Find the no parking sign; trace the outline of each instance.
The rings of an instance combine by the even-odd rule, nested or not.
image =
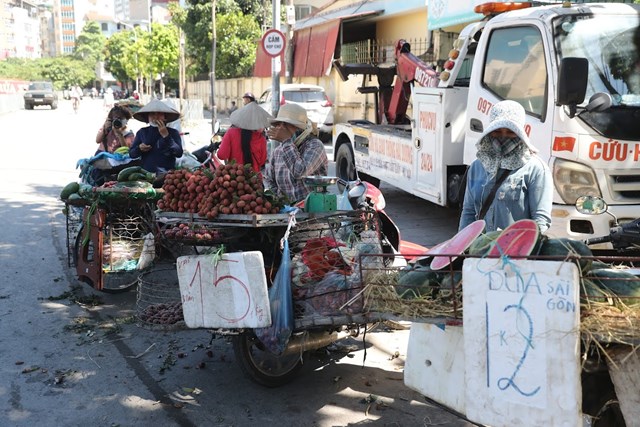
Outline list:
[[[281,55],[285,48],[286,40],[284,34],[280,31],[276,29],[271,29],[266,31],[262,38],[261,43],[263,49],[266,54],[272,57],[277,57]]]

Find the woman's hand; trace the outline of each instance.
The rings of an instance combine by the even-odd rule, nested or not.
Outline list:
[[[169,132],[165,124],[162,120],[156,120],[155,123],[157,126],[159,132],[163,138],[166,138],[169,134]]]

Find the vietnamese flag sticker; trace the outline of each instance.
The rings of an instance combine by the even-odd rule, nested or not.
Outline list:
[[[571,137],[555,137],[552,148],[553,151],[568,151],[572,152],[577,138]]]

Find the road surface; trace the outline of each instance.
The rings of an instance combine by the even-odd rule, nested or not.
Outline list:
[[[94,137],[106,114],[100,100],[84,99],[76,115],[69,101],[61,101],[58,111],[45,108],[0,115],[0,128],[4,130],[3,154],[0,160],[0,212],[4,225],[0,234],[0,351],[0,409],[4,425],[23,426],[249,426],[276,424],[280,426],[425,426],[429,425],[462,426],[469,424],[434,406],[402,383],[407,332],[384,329],[344,343],[350,347],[314,352],[298,378],[292,383],[277,389],[265,389],[247,380],[236,365],[230,343],[223,339],[213,339],[207,330],[155,331],[139,328],[133,321],[136,308],[136,291],[120,294],[103,294],[76,280],[75,271],[68,267],[65,220],[58,196],[62,186],[77,179],[76,160],[92,156],[96,148]],[[456,226],[451,213],[383,187],[390,211],[409,240],[430,246],[449,236]]]

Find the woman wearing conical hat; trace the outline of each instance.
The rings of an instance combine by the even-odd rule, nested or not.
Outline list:
[[[254,171],[259,173],[266,162],[267,156],[267,143],[263,128],[267,127],[272,116],[254,102],[252,102],[233,112],[230,116],[230,121],[232,126],[225,134],[222,140],[219,148],[216,154],[221,160],[234,160],[240,164],[251,164]]]
[[[143,128],[138,131],[129,152],[130,157],[134,158],[141,157],[143,168],[151,172],[162,174],[170,170],[175,169],[176,159],[182,156],[183,152],[180,135],[177,130],[166,126],[167,123],[180,119],[180,113],[162,101],[153,99],[132,116],[137,120],[149,123],[148,127]]]

